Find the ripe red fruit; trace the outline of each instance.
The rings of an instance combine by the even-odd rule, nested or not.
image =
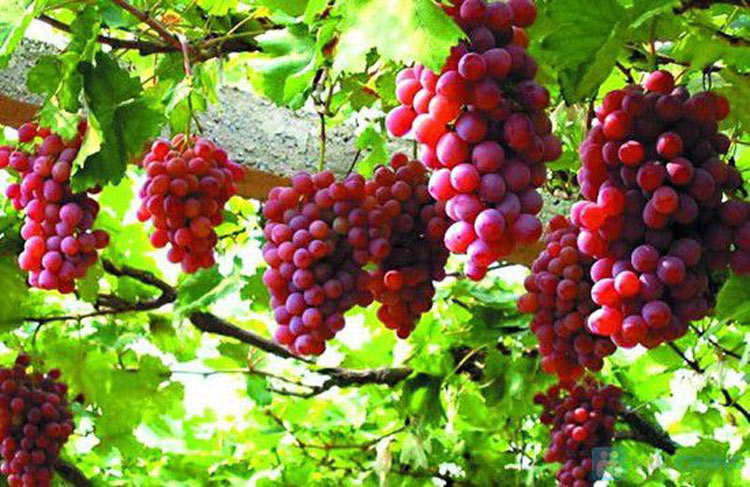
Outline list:
[[[235,191],[234,183],[242,177],[243,170],[239,165],[229,160],[225,152],[208,140],[193,136],[192,145],[188,144],[185,135],[179,134],[171,141],[160,140],[153,143],[151,152],[144,157],[142,165],[149,176],[140,193],[144,201],[138,216],[143,222],[150,218],[155,228],[150,238],[153,246],[160,248],[171,244],[168,259],[174,263],[181,263],[184,273],[195,273],[198,269],[212,267],[215,262],[211,251],[219,241],[213,228],[224,221],[220,211]],[[286,203],[297,198],[294,190],[281,193],[280,198]],[[95,241],[95,245],[103,243],[105,239],[100,234]]]
[[[645,81],[645,87],[648,91],[666,94],[670,92],[674,89],[675,83],[673,76],[669,72],[662,70],[651,73]]]
[[[59,370],[51,370],[45,375],[27,371],[30,363],[29,357],[22,355],[17,358],[15,366],[10,369],[0,368],[0,375],[7,377],[2,383],[2,391],[5,396],[0,411],[0,417],[5,420],[0,432],[1,453],[4,459],[2,474],[7,476],[8,485],[50,485],[51,471],[56,468],[61,451],[74,429],[73,417],[66,398],[67,385],[59,382],[60,374]],[[18,474],[23,468],[23,476]]]
[[[12,168],[20,174],[21,184],[11,184],[5,192],[16,209],[25,211],[25,221],[20,234],[26,240],[25,249],[19,256],[18,262],[22,270],[29,272],[28,281],[30,286],[67,294],[75,290],[74,280],[84,277],[88,268],[96,262],[98,256],[96,250],[104,248],[108,243],[108,235],[101,230],[91,231],[99,210],[98,204],[86,194],[93,193],[93,189],[83,193],[73,193],[70,186],[70,164],[77,156],[85,129],[85,124],[80,125],[78,134],[74,139],[64,142],[61,137],[32,123],[26,123],[19,130],[19,141],[26,144],[42,137],[42,143],[34,148],[34,155],[8,148],[0,148],[0,166]]]

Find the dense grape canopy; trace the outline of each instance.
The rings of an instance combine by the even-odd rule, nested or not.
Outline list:
[[[594,485],[594,478],[600,478],[606,467],[606,455],[594,455],[595,449],[604,449],[611,446],[618,414],[624,410],[620,399],[622,392],[620,388],[611,385],[605,386],[590,378],[576,384],[566,383],[550,387],[546,394],[537,394],[534,399],[535,403],[543,406],[544,410],[540,417],[542,423],[549,426],[551,431],[551,441],[544,458],[546,462],[557,462],[563,464],[556,474],[557,486],[587,487]]]
[[[25,242],[24,250],[18,257],[19,267],[29,273],[28,282],[33,287],[49,290],[56,290],[65,294],[75,291],[75,280],[83,278],[98,258],[97,250],[105,248],[109,243],[109,234],[102,230],[91,230],[99,210],[99,204],[85,193],[74,193],[70,186],[71,165],[78,154],[86,127],[85,121],[79,124],[77,137],[67,140],[33,123],[27,123],[18,129],[20,147],[0,147],[0,169],[8,168],[20,177],[20,182],[11,184],[6,189],[5,193],[16,209],[25,213],[25,220],[20,233]]]
[[[61,450],[74,428],[73,418],[66,399],[67,387],[64,383],[59,382],[60,374],[59,370],[52,370],[45,374],[27,372],[30,362],[29,356],[21,355],[15,360],[15,366],[9,369],[0,367],[0,444],[2,459],[0,466],[0,472],[5,476],[10,487],[43,487],[50,486],[54,469]]]
[[[181,134],[174,137],[172,141],[158,140],[153,143],[150,151],[144,158],[141,164],[149,176],[140,192],[142,201],[138,214],[139,220],[144,222],[150,219],[154,227],[150,237],[152,245],[160,249],[170,244],[168,259],[171,263],[181,263],[183,273],[193,273],[202,268],[211,268],[215,263],[213,252],[219,238],[213,228],[223,223],[223,210],[226,203],[236,191],[235,183],[243,177],[243,167],[230,160],[226,152],[207,139],[196,137],[190,138]]]
[[[747,486],[750,409],[747,326],[750,321],[750,202],[742,181],[750,179],[747,40],[750,34],[749,0],[294,0],[206,0],[16,1],[1,2],[0,20],[0,184],[7,197],[0,201],[0,486],[186,485],[470,487],[636,485]]]
[[[481,0],[466,0],[446,9],[468,35],[469,41],[457,45],[439,74],[421,66],[405,69],[398,75],[396,95],[401,104],[388,115],[386,124],[390,133],[398,137],[410,135],[420,143],[422,163],[433,171],[428,190],[440,202],[445,204],[447,214],[453,222],[445,236],[445,244],[452,253],[468,255],[465,273],[470,279],[481,280],[492,263],[511,253],[515,247],[535,242],[542,234],[542,224],[536,216],[542,208],[542,198],[536,191],[546,180],[545,163],[556,160],[561,154],[561,142],[551,133],[552,125],[545,112],[550,102],[549,92],[534,80],[538,67],[525,49],[528,41],[523,30],[535,21],[536,8],[533,2],[522,0],[506,3],[486,3]]]

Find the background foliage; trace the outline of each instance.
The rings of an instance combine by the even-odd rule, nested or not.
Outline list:
[[[266,342],[272,321],[263,284],[258,202],[234,198],[222,234],[220,267],[188,277],[179,275],[148,243],[146,229],[133,218],[140,171],[131,164],[148,140],[162,131],[196,130],[195,117],[217,99],[217,88],[225,83],[251,88],[275,103],[297,109],[317,109],[324,123],[336,124],[359,114],[357,148],[363,152],[356,169],[365,174],[384,159],[387,149],[382,114],[395,105],[395,74],[405,63],[418,62],[437,69],[462,33],[432,0],[147,0],[119,1],[5,0],[0,3],[0,66],[5,66],[32,21],[50,23],[70,37],[62,55],[42,57],[28,74],[27,89],[44,96],[41,123],[71,134],[81,109],[86,111],[91,126],[72,178],[77,189],[103,185],[99,224],[113,235],[112,243],[72,300],[27,289],[12,259],[19,249],[18,216],[4,198],[0,210],[1,362],[8,365],[21,349],[62,370],[74,394],[84,393],[86,403],[77,410],[78,428],[63,456],[97,485],[411,486],[434,485],[551,485],[555,467],[540,462],[548,435],[530,398],[553,381],[540,371],[526,317],[518,316],[514,306],[525,270],[519,267],[500,267],[479,285],[451,278],[440,286],[438,302],[407,342],[400,342],[378,322],[372,310],[352,312],[346,329],[316,364],[289,358]],[[734,109],[722,129],[735,141],[730,155],[746,176],[750,166],[750,12],[741,1],[657,0],[539,0],[540,18],[529,33],[542,81],[553,94],[555,130],[567,144],[563,158],[552,165],[548,201],[576,198],[572,175],[579,165],[575,150],[591,120],[590,109],[602,95],[661,64],[694,89],[711,87],[727,95]],[[673,457],[639,441],[619,440],[626,457],[617,485],[740,485],[750,469],[749,361],[750,281],[731,278],[721,292],[716,313],[671,347],[617,354],[608,361],[602,376],[625,390],[627,405],[664,430],[681,446]],[[105,297],[117,296],[127,304],[122,313],[97,312]],[[351,380],[351,370],[364,370],[364,385]]]

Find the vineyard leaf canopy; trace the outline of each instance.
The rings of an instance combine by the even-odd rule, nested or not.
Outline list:
[[[465,35],[454,22],[430,0],[354,0],[340,3],[337,9],[342,18],[340,27],[341,33],[333,65],[334,71],[360,72],[366,68],[366,55],[370,49],[375,48],[381,56],[408,64],[414,62],[422,64],[435,71],[439,71],[451,49]]]

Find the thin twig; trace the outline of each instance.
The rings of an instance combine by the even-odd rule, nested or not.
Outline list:
[[[626,79],[629,84],[635,84],[635,80],[630,69],[626,67],[621,63],[619,61],[617,62],[616,63],[616,67],[625,75]]]
[[[56,321],[81,320],[94,317],[109,315],[116,315],[130,312],[147,311],[157,309],[176,300],[176,292],[174,288],[149,272],[126,266],[118,267],[109,260],[103,259],[102,263],[105,271],[117,277],[128,277],[133,278],[145,284],[158,288],[162,293],[155,299],[132,302],[127,301],[111,296],[101,295],[98,302],[106,309],[99,309],[93,312],[76,315],[29,317],[23,320],[43,324]]]
[[[356,152],[354,157],[346,174],[346,176],[349,176],[352,172],[361,155],[362,151],[362,149],[358,149]]]
[[[703,374],[705,371],[696,360],[688,358],[684,352],[672,342],[668,342],[668,346],[679,356],[683,359],[683,360],[691,369],[700,374]]]
[[[721,391],[725,399],[725,406],[734,408],[738,410],[745,418],[750,423],[750,412],[745,408],[738,403],[738,401],[731,396],[726,388],[722,388]]]
[[[720,389],[725,400],[724,406],[734,408],[742,414],[749,423],[750,421],[750,412],[741,405],[734,399],[726,388],[722,387]],[[672,342],[669,342],[668,345],[677,355],[681,357],[688,366],[697,373],[701,374],[705,374],[705,369],[701,367],[697,361],[688,358],[684,352]]]
[[[130,13],[141,21],[147,24],[152,29],[169,45],[170,45],[177,50],[182,50],[182,48],[180,40],[167,30],[162,24],[145,12],[130,4],[124,0],[110,0],[115,4]]]
[[[712,346],[719,350],[723,354],[740,360],[743,358],[740,354],[726,348],[710,337],[705,335],[705,333],[700,330],[694,325],[691,323],[689,325],[692,330],[702,338],[706,339]]]

